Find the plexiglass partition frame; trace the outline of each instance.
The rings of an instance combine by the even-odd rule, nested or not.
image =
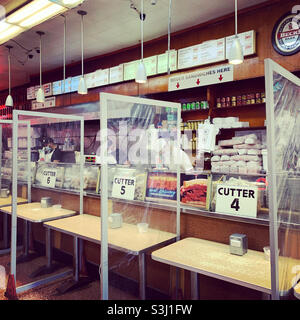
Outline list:
[[[51,113],[36,112],[19,110],[13,110],[13,137],[12,141],[13,149],[13,159],[12,182],[12,207],[11,230],[11,251],[10,272],[10,276],[13,276],[16,287],[16,262],[17,240],[17,199],[18,177],[17,156],[18,158],[18,129],[20,124],[28,123],[28,137],[32,137],[30,132],[31,126],[30,121],[26,120],[26,121],[19,120],[19,116],[34,118],[58,119],[63,120],[80,122],[80,199],[80,204],[79,213],[83,215],[83,175],[84,153],[84,118],[79,116],[67,115]],[[16,292],[19,293],[33,288],[39,285],[53,281],[59,278],[59,275],[53,275],[55,276],[44,279],[16,288]],[[28,174],[28,202],[31,202],[31,175]],[[28,158],[30,160],[31,151],[31,138],[28,138],[27,146]],[[74,239],[78,244],[78,238]],[[30,168],[30,161],[27,167]]]
[[[3,133],[2,126],[3,124],[7,124],[13,126],[13,120],[5,120],[1,119],[0,122],[0,160],[1,158],[0,167],[0,191],[2,187],[2,165],[3,151],[2,153],[3,148],[2,143]],[[11,249],[8,246],[8,233],[7,226],[8,228],[7,219],[7,214],[5,214],[3,224],[3,231],[4,247],[5,248],[0,250],[0,254],[4,254],[9,253]],[[27,148],[27,172],[31,172],[31,162],[30,153]],[[29,122],[23,121],[21,121],[21,123],[27,125],[27,139],[29,139],[31,135],[30,132],[30,126]],[[28,191],[31,187],[31,175],[27,173],[27,185]],[[31,193],[27,192],[27,201],[30,202],[31,200]]]
[[[180,113],[181,109],[180,104],[162,101],[120,95],[107,93],[100,93],[100,131],[101,151],[100,155],[101,159],[108,159],[108,144],[107,131],[108,127],[107,123],[108,117],[108,101],[125,102],[123,103],[139,104],[157,107],[167,108],[169,107],[177,110],[177,118],[176,129],[177,137],[180,137],[180,124],[181,118]],[[108,201],[109,197],[108,190],[108,164],[106,161],[102,161],[101,168],[101,210],[100,214],[101,218],[101,251],[100,255],[101,259],[101,275],[100,279],[101,283],[101,300],[109,300],[108,287],[108,212]],[[177,183],[176,188],[177,192],[176,199],[176,239],[179,240],[180,236],[180,166],[178,163],[176,167]],[[178,148],[180,147],[180,139],[176,139],[176,143]],[[145,298],[145,291],[141,298]]]
[[[280,75],[292,83],[299,87],[300,85],[300,79],[294,75],[272,60],[270,59],[265,59],[265,77],[266,101],[267,138],[268,162],[268,174],[267,174],[269,186],[268,190],[269,194],[269,216],[270,222],[269,227],[270,249],[271,275],[271,298],[277,300],[280,298],[279,275],[279,264],[278,260],[279,256],[278,235],[280,221],[278,221],[278,200],[277,176],[279,173],[276,167],[276,157],[278,157],[276,150],[276,137],[275,126],[276,124],[274,91],[274,73]]]

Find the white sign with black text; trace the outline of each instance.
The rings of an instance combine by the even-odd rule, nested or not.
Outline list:
[[[55,169],[44,169],[43,172],[42,183],[41,181],[42,186],[53,188],[55,188],[56,181],[57,175],[57,170]]]
[[[129,200],[134,200],[136,182],[136,178],[134,177],[128,177],[114,176],[113,183],[112,193],[112,197],[124,199]]]
[[[189,73],[184,73],[179,75],[173,76],[169,78],[168,91],[172,91],[190,88],[197,87],[206,86],[208,85],[233,81],[233,66],[229,64],[223,65],[206,69],[204,69]]]
[[[257,214],[258,191],[257,187],[249,187],[220,184],[217,185],[216,198],[216,212],[221,213],[235,215],[251,217],[256,217]]]

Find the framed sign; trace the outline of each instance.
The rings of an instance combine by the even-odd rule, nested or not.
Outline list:
[[[216,212],[228,214],[233,215],[245,216],[250,217],[257,217],[257,210],[258,194],[257,187],[253,187],[237,186],[225,184],[218,184],[216,192]]]
[[[133,177],[114,176],[113,183],[112,193],[112,197],[117,198],[129,200],[134,200],[136,183],[136,179],[137,178]]]
[[[273,47],[275,51],[282,55],[286,56],[293,55],[299,52],[300,50],[300,15],[295,13],[287,13],[278,20],[275,25],[273,29],[271,38]]]
[[[57,175],[57,171],[56,169],[48,168],[50,169],[46,168],[48,169],[44,169],[42,175],[43,175],[42,180],[41,182],[42,186],[53,188],[55,188],[56,181]]]

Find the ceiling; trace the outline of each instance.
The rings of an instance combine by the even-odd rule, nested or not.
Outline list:
[[[85,35],[84,42],[85,48],[84,57],[88,58],[100,55],[138,44],[140,40],[140,20],[137,12],[130,7],[130,2],[134,3],[136,7],[140,10],[140,0],[85,0],[80,9],[87,11],[88,15],[84,19],[84,31]],[[35,32],[40,29],[46,33],[43,39],[43,71],[50,70],[63,65],[63,27],[64,21],[63,17],[58,16],[14,38],[20,45],[10,41],[0,47],[0,90],[6,89],[8,80],[7,67],[7,50],[4,46],[8,44],[13,45],[12,54],[12,87],[17,86],[28,82],[31,74],[37,74],[39,70],[39,57],[34,48],[39,47],[39,39]],[[225,15],[234,12],[234,0],[172,0],[172,33]],[[144,40],[147,41],[167,34],[168,26],[168,18],[169,0],[157,0],[156,5],[152,5],[150,0],[144,0],[144,11],[147,15],[144,24]],[[78,7],[66,12],[67,22],[67,64],[81,60],[80,33],[80,18],[77,13]],[[266,1],[268,0],[238,0],[239,9],[243,9]],[[0,0],[0,5],[10,5],[17,0]],[[31,51],[33,58],[28,60],[26,49]]]

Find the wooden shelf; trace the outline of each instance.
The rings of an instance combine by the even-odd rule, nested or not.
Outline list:
[[[245,109],[243,108],[247,109],[252,107],[265,106],[265,103],[257,103],[253,104],[250,104],[238,106],[224,107],[219,108],[215,107],[211,110],[215,111],[226,110],[231,110],[229,111],[236,109]]]
[[[199,112],[203,113],[207,113],[209,112],[209,108],[207,109],[199,109],[191,110],[181,111],[181,113],[182,115],[187,114]]]
[[[220,131],[240,131],[257,130],[266,130],[266,126],[258,126],[256,127],[252,126],[254,127],[250,127],[234,128],[220,128]],[[218,133],[221,134],[221,133],[222,132]]]

